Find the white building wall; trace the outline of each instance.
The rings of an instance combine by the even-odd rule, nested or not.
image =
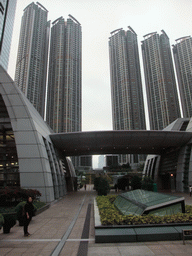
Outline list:
[[[52,144],[48,134],[52,133],[52,132],[32,105],[23,94],[4,70],[0,66],[0,92],[7,107],[8,112],[14,133],[18,157],[19,165],[20,179],[20,183],[21,187],[31,189],[37,189],[42,193],[41,200],[47,202],[51,202],[55,199],[54,195],[54,191],[52,175],[49,160],[43,139],[43,138]],[[63,191],[67,191],[64,188]],[[54,184],[57,186],[59,184]]]

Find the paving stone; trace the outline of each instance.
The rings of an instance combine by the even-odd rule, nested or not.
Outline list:
[[[119,250],[121,254],[120,254],[121,256],[134,255],[140,255],[144,256],[144,255],[148,256],[155,255],[147,246],[128,246],[126,247],[122,246],[117,248],[119,249]]]
[[[34,217],[29,226],[29,231],[33,234],[28,238],[23,237],[23,227],[21,227],[17,224],[11,229],[11,233],[6,235],[0,229],[0,256],[46,256],[50,255],[57,246],[68,229],[81,204],[82,200],[86,196],[83,207],[71,232],[68,238],[76,238],[81,239],[82,234],[86,217],[88,204],[93,203],[93,200],[97,193],[92,189],[93,187],[88,185],[86,191],[82,190],[72,193],[70,193],[54,204],[44,212]],[[94,240],[88,241],[88,252],[87,256],[103,256],[108,255],[112,256],[147,255],[164,255],[162,256],[175,255],[179,256],[183,255],[192,256],[192,240],[187,240],[184,246],[182,240],[178,241],[166,241],[134,242],[123,242],[118,243],[114,242],[109,244],[103,243],[98,243],[96,244]],[[67,240],[61,252],[60,256],[77,256],[79,248],[80,242],[81,241]],[[89,238],[95,239],[93,208],[92,206],[91,212],[89,232]],[[187,198],[187,204],[192,204],[192,197],[186,194],[178,193],[174,193],[174,195],[183,196]],[[55,242],[54,239],[60,239]]]

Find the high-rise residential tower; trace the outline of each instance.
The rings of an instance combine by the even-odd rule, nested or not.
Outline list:
[[[22,18],[20,34],[19,42],[15,76],[15,82],[18,87],[22,90],[25,95],[38,111],[42,117],[44,117],[46,86],[47,71],[48,49],[49,43],[50,23],[47,19],[48,13],[47,9],[37,2],[37,4],[33,3],[29,4],[24,10],[24,13]]]
[[[14,21],[16,5],[16,0],[2,0],[4,1],[0,1],[0,64],[6,71],[8,67],[8,66],[10,50],[12,35]]]
[[[50,56],[49,63],[49,77],[48,84],[47,107],[46,121],[55,132],[74,132],[81,131],[81,114],[82,110],[81,103],[82,80],[81,77],[82,69],[81,65],[82,57],[82,39],[81,24],[70,14],[66,22],[62,16],[52,23],[51,34]]]
[[[145,35],[142,44],[143,64],[144,66],[145,80],[147,95],[148,106],[150,127],[151,130],[161,130],[167,126],[176,119],[180,117],[180,110],[177,90],[176,85],[175,76],[174,72],[170,46],[169,39],[166,33],[162,30],[162,34],[160,35],[156,32]]]
[[[66,22],[62,16],[52,23],[51,36],[49,66],[48,91],[47,96],[47,104],[46,121],[54,131],[58,133],[65,132],[76,132],[81,131],[82,127],[82,52],[82,39],[81,24],[70,14]],[[75,168],[80,166],[80,157],[72,157],[72,161]]]
[[[183,37],[176,40],[176,44],[173,47],[173,53],[175,62],[176,70],[178,80],[179,92],[180,90],[181,103],[184,117],[188,118],[192,117],[192,37],[190,36],[185,36],[187,37]]]
[[[118,29],[112,32],[109,41],[110,70],[111,84],[112,110],[113,130],[145,130],[146,128],[144,106],[142,86],[141,77],[139,57],[138,48],[137,35],[134,30],[130,27],[128,27],[128,30]],[[121,159],[120,162],[130,162],[130,159],[125,160]]]
[[[112,32],[109,41],[110,64],[111,84],[112,104],[113,126],[113,130],[141,130],[146,129],[145,118],[144,105],[142,87],[140,68],[138,49],[137,35],[130,26],[127,32],[122,29],[119,29]]]

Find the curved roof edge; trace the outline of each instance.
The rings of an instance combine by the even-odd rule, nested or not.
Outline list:
[[[104,154],[149,154],[158,155],[164,153],[169,150],[174,148],[175,149],[184,145],[189,142],[192,138],[192,132],[171,131],[139,130],[131,130],[121,131],[123,130],[115,131],[111,130],[109,131],[100,131],[80,132],[66,133],[50,134],[50,137],[55,146],[59,149],[63,151],[66,156]]]
[[[78,22],[80,21],[77,21],[76,17],[75,19],[71,14],[67,15],[73,20],[80,25],[82,25]]]

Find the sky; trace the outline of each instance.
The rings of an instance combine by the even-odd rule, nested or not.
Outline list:
[[[144,35],[153,32],[161,33],[162,28],[166,32],[170,39],[170,45],[175,44],[175,40],[181,37],[191,35],[192,25],[192,0],[53,0],[38,0],[48,11],[48,20],[53,21],[61,16],[67,20],[69,13],[81,23],[82,29],[82,131],[105,130],[112,130],[111,94],[110,85],[109,54],[108,43],[111,31],[122,27],[125,31],[130,25],[138,35],[138,44],[140,55],[141,70],[142,76],[144,96],[145,98],[145,86],[143,72],[141,49],[141,43]],[[24,8],[33,1],[28,0],[17,0],[17,5],[16,9],[9,64],[8,71],[9,75],[14,79],[21,20]],[[145,104],[146,116],[147,118],[147,104]]]

